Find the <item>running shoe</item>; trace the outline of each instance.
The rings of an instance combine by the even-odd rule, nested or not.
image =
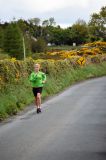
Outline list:
[[[41,108],[37,108],[37,113],[41,113]]]
[[[38,107],[36,112],[39,113],[39,109]]]
[[[41,108],[39,108],[39,112],[41,113]]]

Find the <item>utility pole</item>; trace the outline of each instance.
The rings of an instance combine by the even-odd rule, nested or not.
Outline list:
[[[25,45],[25,41],[23,36],[23,47],[24,57],[24,61],[26,57]]]

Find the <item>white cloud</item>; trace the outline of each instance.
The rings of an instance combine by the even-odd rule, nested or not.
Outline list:
[[[74,6],[85,7],[88,5],[89,0],[78,0],[80,1],[76,0],[52,0],[54,1],[48,0],[8,0],[8,3],[7,0],[0,0],[0,8],[3,8],[5,11],[6,9],[10,10],[8,9],[12,10],[19,9],[25,11],[25,10],[29,12],[29,11],[32,12],[46,12],[60,9],[65,8],[70,6],[70,7]]]
[[[97,4],[106,4],[106,1],[104,0],[52,0],[54,1],[50,0],[7,0],[9,1],[5,0],[0,0],[0,10],[5,10],[6,12],[6,8],[8,10],[14,10],[16,9],[31,12],[42,12],[40,13],[44,12],[53,11],[64,8],[71,7],[79,7],[86,8],[90,6],[92,7],[92,4],[96,3],[95,4],[94,8],[95,7],[96,9]]]
[[[53,0],[55,1],[47,0],[40,0],[32,1],[34,0],[28,1],[27,0],[27,4],[25,0],[24,0],[26,4],[25,5],[33,10],[35,10],[39,12],[51,11],[64,8],[66,7],[73,6],[86,7],[88,3],[88,0],[80,0],[78,3],[78,0],[73,0],[75,1],[71,0]]]
[[[33,17],[37,17],[45,19],[49,17],[53,17],[58,20],[60,20],[60,22],[58,21],[55,22],[59,23],[68,24],[70,19],[71,20],[70,23],[74,23],[72,21],[78,17],[79,18],[84,18],[86,21],[90,15],[91,14],[100,10],[100,8],[104,5],[106,5],[106,0],[0,0],[0,19],[4,20],[8,20],[13,18],[14,17],[19,18],[21,17],[27,19]]]

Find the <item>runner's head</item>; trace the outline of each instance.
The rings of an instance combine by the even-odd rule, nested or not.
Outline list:
[[[36,63],[38,64],[34,64],[34,68],[35,72],[38,72],[40,69],[40,64]]]

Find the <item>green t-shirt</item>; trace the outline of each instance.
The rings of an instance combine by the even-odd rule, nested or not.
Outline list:
[[[29,78],[30,81],[32,85],[32,87],[43,87],[44,84],[41,82],[46,80],[46,74],[40,71],[38,73],[32,72]]]

